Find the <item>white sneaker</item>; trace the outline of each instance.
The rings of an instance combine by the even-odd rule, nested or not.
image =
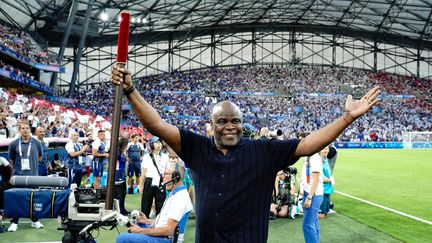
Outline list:
[[[41,223],[39,222],[41,221],[35,221],[37,222],[32,222],[31,227],[38,229],[42,228],[45,226]]]
[[[11,223],[8,229],[8,232],[15,232],[17,230],[18,226],[18,224],[12,223]]]

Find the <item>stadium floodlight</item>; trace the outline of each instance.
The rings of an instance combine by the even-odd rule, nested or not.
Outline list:
[[[142,24],[143,22],[145,24],[147,21],[146,17],[145,19],[144,17],[142,20]]]
[[[131,22],[134,23],[136,22],[136,20],[133,16],[133,18],[131,18]]]
[[[102,12],[100,15],[100,19],[105,22],[106,21],[108,21],[108,14],[106,12]]]
[[[139,17],[136,19],[136,23],[139,23],[137,24],[141,23],[141,19]]]

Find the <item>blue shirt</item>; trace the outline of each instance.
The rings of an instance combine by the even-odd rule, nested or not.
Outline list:
[[[213,138],[208,138],[179,128],[181,140],[181,151],[179,155],[187,164],[191,170],[194,181],[196,196],[196,235],[195,242],[266,242],[268,234],[268,220],[272,193],[277,171],[295,163],[299,159],[293,157],[299,141],[295,139],[287,140],[267,139],[251,140],[242,138],[236,146],[229,149],[228,153],[225,155],[215,147]]]
[[[141,160],[141,156],[142,150],[141,146],[137,143],[138,144],[134,144],[132,143],[129,147],[127,151],[128,156],[131,160],[133,162],[140,162]]]
[[[33,138],[28,142],[22,142],[20,137],[9,144],[9,158],[14,161],[13,171],[14,175],[31,175],[38,176],[39,162],[38,156],[43,156],[43,152],[41,143],[37,139]],[[22,170],[21,161],[22,158],[27,159],[28,157],[30,166],[30,170]],[[21,154],[20,156],[19,148],[20,140],[21,142]],[[27,158],[28,149],[30,144],[30,154]]]
[[[126,162],[127,160],[124,154],[120,151],[118,151],[118,169],[116,170],[125,170],[126,166]]]
[[[43,152],[43,156],[41,161],[38,163],[44,164],[48,166],[50,163],[50,161],[48,159],[48,154],[49,156],[48,149],[49,151],[48,144],[48,143],[44,141],[39,141],[41,144]]]
[[[328,159],[323,159],[323,176],[330,178],[332,173],[331,172],[330,164]],[[332,182],[325,182],[323,183],[324,189],[324,193],[327,194],[332,194],[334,193],[334,189],[331,183]]]

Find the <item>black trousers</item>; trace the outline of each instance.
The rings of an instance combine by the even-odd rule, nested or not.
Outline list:
[[[155,200],[156,214],[157,216],[160,212],[166,197],[166,194],[165,189],[161,190],[157,187],[151,185],[152,183],[152,178],[146,178],[144,185],[142,197],[141,202],[141,211],[145,214],[148,219],[150,217],[149,216],[153,202],[153,198]]]

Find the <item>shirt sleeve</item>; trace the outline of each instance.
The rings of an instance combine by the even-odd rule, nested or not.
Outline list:
[[[151,160],[151,159],[149,155],[147,154],[145,155],[144,156],[141,164],[141,168],[147,169],[148,167],[149,160],[150,162]]]
[[[271,159],[277,163],[278,170],[282,169],[295,163],[299,158],[294,157],[294,155],[300,140],[298,139],[278,140],[280,139],[269,139],[268,142],[268,147],[270,151],[270,153]]]
[[[323,170],[322,165],[322,160],[319,154],[314,154],[314,155],[310,157],[310,164],[311,172],[318,172],[322,173]]]
[[[74,152],[73,143],[69,142],[65,145],[65,151],[66,149],[67,153]]]
[[[43,156],[43,152],[42,143],[38,141],[37,146],[38,152],[38,156],[41,156],[39,157]]]
[[[101,144],[100,140],[95,140],[92,144],[92,150],[99,150],[100,144]]]
[[[175,195],[174,196],[173,200],[168,209],[168,213],[167,217],[174,220],[178,222],[182,219],[183,215],[192,210],[191,205],[190,199],[185,198],[185,194],[188,198],[189,196],[186,191],[180,193],[180,192]]]
[[[195,162],[193,158],[194,154],[194,151],[196,154],[198,148],[204,144],[205,144],[207,138],[186,130],[182,129],[179,128],[181,141],[181,151],[178,155],[185,163],[189,168],[194,168],[195,166]]]
[[[17,143],[13,142],[11,144],[10,142],[8,154],[9,155],[9,159],[11,160],[15,160],[16,158],[16,144]]]

